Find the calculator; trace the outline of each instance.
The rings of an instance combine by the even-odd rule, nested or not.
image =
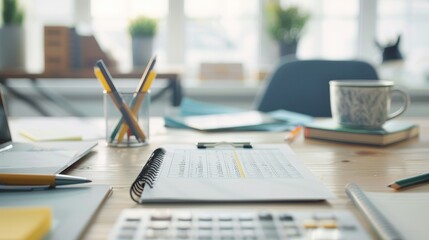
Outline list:
[[[108,239],[115,240],[153,239],[174,240],[186,239],[199,240],[258,240],[307,239],[321,240],[342,239],[354,239],[358,240],[371,239],[367,233],[352,214],[348,211],[259,211],[251,210],[247,211],[229,210],[181,210],[168,210],[124,209],[117,221]]]

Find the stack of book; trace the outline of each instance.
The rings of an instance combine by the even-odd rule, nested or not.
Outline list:
[[[55,26],[44,27],[44,41],[45,63],[45,72],[60,73],[68,71],[70,67],[70,32],[69,28],[65,27]]]
[[[390,121],[385,124],[382,129],[368,130],[370,129],[356,129],[343,127],[331,120],[325,120],[323,121],[317,121],[306,125],[304,133],[305,137],[308,138],[326,140],[342,142],[383,146],[391,144],[415,137],[419,135],[419,128],[417,124],[395,121]]]
[[[102,50],[95,37],[91,35],[87,36],[79,35],[75,28],[71,28],[64,26],[45,26],[44,31],[44,44],[45,66],[45,73],[56,74],[62,74],[80,70],[92,70],[94,63],[99,59],[103,59],[110,68],[115,68],[115,62]]]

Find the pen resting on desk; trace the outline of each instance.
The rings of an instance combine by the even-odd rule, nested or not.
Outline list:
[[[91,182],[91,180],[81,177],[69,176],[60,174],[54,175],[30,174],[8,174],[0,173],[0,190],[28,190],[48,188],[53,188],[57,186],[66,185],[76,184],[87,183]]]

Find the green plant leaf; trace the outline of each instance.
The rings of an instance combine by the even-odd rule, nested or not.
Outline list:
[[[129,34],[133,37],[151,37],[155,35],[157,26],[157,22],[156,20],[141,16],[130,21],[130,23],[128,27]]]
[[[18,4],[16,0],[3,0],[3,7],[2,11],[3,25],[22,25],[22,24],[24,17],[24,13],[23,9],[19,8]]]
[[[285,43],[297,42],[301,36],[302,31],[310,17],[309,13],[305,12],[296,6],[292,6],[284,9],[277,3],[272,2],[267,5],[267,27],[268,31],[273,38],[274,39],[279,42],[287,42]]]

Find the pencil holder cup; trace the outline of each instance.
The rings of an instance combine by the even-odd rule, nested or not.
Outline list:
[[[104,91],[103,93],[106,134],[106,141],[108,146],[113,147],[138,147],[148,145],[149,140],[150,92],[124,92],[118,93]],[[115,99],[119,99],[117,93],[123,99],[123,102],[119,102]]]

